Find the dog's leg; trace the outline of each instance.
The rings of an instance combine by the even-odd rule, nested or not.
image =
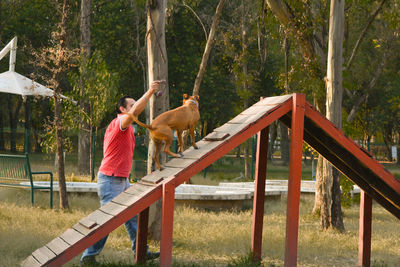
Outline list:
[[[191,128],[189,129],[191,138],[192,146],[196,149],[198,149],[198,147],[195,142],[195,138],[194,125],[193,127],[189,127]]]
[[[173,157],[177,158],[179,157],[183,157],[179,154],[176,154],[171,151],[170,150],[170,146],[172,143],[172,139],[173,141],[172,137],[170,140],[169,138],[165,140],[164,152],[163,150],[163,152]]]
[[[180,130],[175,131],[177,132],[178,148],[178,152],[182,157],[183,155],[183,146],[182,131]]]
[[[163,152],[173,157],[180,157],[179,155],[174,153],[171,151],[170,150],[170,145],[172,144],[173,138],[173,131],[170,127],[166,126],[160,126],[157,128],[157,132],[156,133],[155,131],[151,132],[152,137],[153,135],[152,139],[155,139],[159,141],[160,142],[164,141],[165,143],[164,149]]]
[[[160,171],[164,169],[161,165],[159,161],[159,157],[161,150],[162,146],[162,142],[160,141],[154,141],[153,139],[155,146],[155,151],[153,156],[153,160],[155,163],[157,167]]]

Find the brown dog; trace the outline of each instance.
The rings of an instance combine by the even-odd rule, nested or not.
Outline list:
[[[163,151],[167,154],[174,157],[182,157],[183,148],[182,133],[185,130],[189,130],[193,147],[196,149],[198,148],[195,142],[194,133],[195,127],[200,117],[198,105],[199,96],[189,96],[186,94],[183,95],[183,105],[175,109],[164,112],[155,118],[150,125],[145,124],[141,122],[135,117],[132,119],[139,125],[148,129],[150,133],[150,137],[155,144],[155,154],[153,155],[153,159],[159,171],[163,169],[158,159],[160,154],[163,142],[165,142],[164,149]],[[179,155],[170,151],[170,146],[173,141],[173,130],[177,131],[177,137],[179,150]]]

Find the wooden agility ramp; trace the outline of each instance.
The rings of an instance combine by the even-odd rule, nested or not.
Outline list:
[[[268,144],[268,125],[279,119],[291,129],[291,135],[285,247],[285,266],[297,266],[297,248],[298,232],[303,139],[363,190],[360,208],[359,266],[370,266],[372,198],[400,220],[400,182],[380,164],[353,141],[346,136],[307,102],[303,93],[283,96],[265,98],[244,111],[197,143],[199,150],[190,148],[184,152],[183,158],[176,158],[166,163],[164,171],[156,171],[146,176],[108,203],[81,220],[61,235],[35,251],[22,262],[21,266],[61,266],[134,216],[139,213],[136,261],[145,262],[147,238],[149,206],[159,199],[162,199],[162,222],[160,250],[160,266],[172,266],[172,241],[175,188],[257,133],[257,150],[251,248],[254,261],[261,260],[261,254]]]

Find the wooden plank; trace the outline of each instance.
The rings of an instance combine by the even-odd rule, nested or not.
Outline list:
[[[54,239],[47,244],[46,245],[48,248],[56,254],[58,255],[60,254],[70,246],[64,241],[60,238],[58,237]]]
[[[141,182],[145,182],[149,183],[156,184],[160,182],[164,179],[166,178],[174,175],[181,171],[181,170],[178,169],[166,168],[161,171],[157,170],[146,176],[141,179]]]
[[[108,214],[115,216],[119,214],[121,212],[127,208],[125,205],[123,205],[116,203],[112,201],[100,207],[100,210]]]
[[[125,193],[126,192],[123,192],[113,199],[112,202],[116,202],[115,203],[127,206],[129,206],[133,204],[139,200],[140,198],[141,197],[137,196]]]
[[[32,254],[32,255],[36,260],[42,264],[44,264],[48,262],[48,261],[52,259],[57,255],[50,250],[50,249],[45,246],[35,250]]]
[[[86,217],[79,221],[80,224],[85,227],[89,229],[91,229],[97,225],[97,223],[91,220]]]
[[[143,195],[141,194],[145,193],[154,188],[153,186],[142,184],[144,183],[138,182],[129,187],[125,192],[126,193],[134,195]]]
[[[96,227],[94,227],[90,229],[84,226],[78,222],[78,223],[73,226],[72,228],[82,234],[86,236],[88,235],[96,229],[98,228],[98,225],[96,224],[95,223]]]
[[[221,141],[228,137],[230,135],[229,133],[217,132],[213,132],[211,133],[204,138],[204,140],[209,141]]]
[[[249,108],[245,110],[240,113],[242,115],[256,115],[261,113],[264,114],[268,113],[269,108],[270,109],[272,109],[277,105],[271,106],[258,105],[254,105]]]
[[[198,142],[197,141],[198,149],[193,149],[195,148],[191,147],[184,151],[184,155],[183,158],[194,159],[199,159],[203,157],[207,154],[210,153],[225,141],[206,141],[204,139]]]
[[[165,163],[166,168],[167,167],[178,168],[186,168],[192,164],[196,161],[195,159],[177,158],[175,158]]]
[[[105,213],[99,209],[95,211],[87,216],[88,219],[93,221],[97,223],[98,225],[102,225],[112,218],[113,216],[106,213]]]
[[[288,94],[290,95],[277,96],[273,97],[269,97],[265,98],[254,104],[255,105],[270,105],[281,104],[287,101],[293,97],[293,94]]]
[[[85,236],[75,230],[71,228],[68,228],[60,237],[60,238],[70,245],[72,245],[79,241]]]
[[[252,115],[238,114],[238,115],[228,122],[228,123],[233,124],[248,124],[253,122],[257,120],[258,116],[254,115]]]
[[[31,255],[32,256],[27,257],[21,264],[20,266],[23,267],[38,267],[42,265]]]
[[[233,124],[227,123],[223,125],[215,129],[214,128],[214,132],[220,132],[229,133],[231,137],[237,134],[242,131],[244,131],[247,127],[248,129],[248,125],[244,124]]]

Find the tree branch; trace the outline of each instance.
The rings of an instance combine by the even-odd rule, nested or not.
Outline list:
[[[357,41],[350,57],[346,65],[345,69],[348,70],[351,66],[354,60],[355,55],[358,50],[359,47],[372,23],[379,12],[382,8],[382,7],[386,0],[381,0],[377,8],[372,14],[368,20],[367,24],[364,28],[359,37]]]
[[[200,66],[199,71],[195,80],[194,88],[193,91],[193,95],[198,95],[201,82],[204,75],[213,43],[217,27],[219,22],[219,18],[222,12],[222,9],[226,0],[220,0],[218,5],[216,9],[216,11],[207,42]]]
[[[182,5],[185,7],[187,7],[195,16],[198,20],[202,27],[205,35],[205,39],[207,42],[208,38],[207,35],[207,31],[203,23],[200,18],[194,10],[188,5],[184,2]]]

